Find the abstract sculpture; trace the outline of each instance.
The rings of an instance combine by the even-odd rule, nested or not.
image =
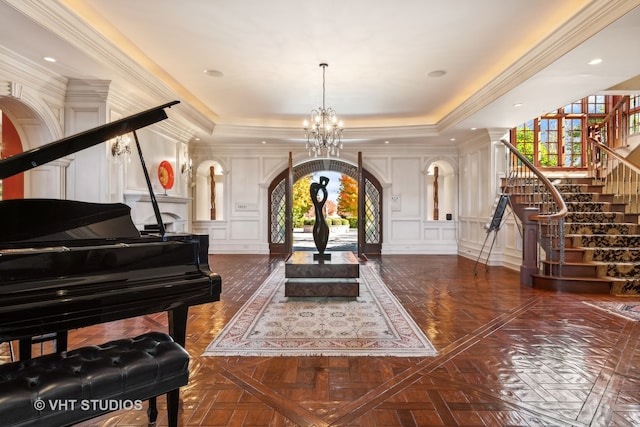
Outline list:
[[[313,229],[313,236],[315,245],[318,251],[318,254],[314,254],[314,259],[330,259],[332,254],[324,254],[328,242],[329,234],[329,228],[323,214],[323,208],[328,196],[327,185],[329,181],[328,177],[321,176],[318,183],[311,183],[310,190],[311,199],[315,209],[315,223]],[[322,193],[320,197],[318,193]]]

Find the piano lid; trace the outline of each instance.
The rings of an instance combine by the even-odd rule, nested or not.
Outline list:
[[[119,203],[94,203],[54,199],[15,199],[0,201],[0,252],[4,243],[15,242],[60,241],[76,239],[92,239],[99,238],[106,239],[139,237],[140,233],[131,220],[129,206]]]
[[[181,101],[173,101],[154,108],[88,130],[9,157],[5,159],[0,159],[0,179],[6,178],[90,147],[116,137],[136,130],[168,118],[165,110]]]
[[[96,204],[53,199],[19,199],[0,201],[0,244],[15,242],[102,238],[107,239],[139,236],[139,232],[134,225],[130,216],[130,207],[123,204]],[[127,133],[133,133],[157,222],[160,235],[164,235],[165,231],[157,201],[155,197],[138,140],[136,130],[168,118],[165,109],[180,102],[174,101],[62,139],[31,150],[0,160],[0,179],[6,178],[82,150]]]

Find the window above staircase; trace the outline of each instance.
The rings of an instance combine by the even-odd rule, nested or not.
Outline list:
[[[537,167],[549,171],[585,171],[588,166],[587,156],[589,131],[589,127],[600,126],[605,122],[613,120],[617,122],[617,135],[609,135],[609,139],[620,140],[618,146],[626,145],[627,136],[640,135],[640,95],[625,96],[615,95],[593,95],[571,103],[564,107],[529,121],[511,130],[510,139],[513,145]]]

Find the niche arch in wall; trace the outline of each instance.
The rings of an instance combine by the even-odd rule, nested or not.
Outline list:
[[[216,160],[205,160],[198,165],[195,170],[195,220],[201,221],[214,220],[224,220],[226,216],[225,211],[226,208],[225,203],[226,196],[225,194],[226,178],[228,174],[228,170],[223,163]]]
[[[457,201],[458,189],[458,174],[456,165],[451,160],[444,158],[432,159],[427,163],[423,171],[425,176],[425,219],[429,221],[436,220],[440,221],[447,220],[456,220],[458,213],[458,205]]]

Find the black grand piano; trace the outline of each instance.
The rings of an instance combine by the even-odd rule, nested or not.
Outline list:
[[[132,131],[140,157],[158,224],[154,231],[140,231],[134,226],[128,205],[91,203],[70,200],[32,199],[0,201],[0,342],[20,340],[20,359],[30,358],[32,337],[55,334],[59,351],[66,349],[67,331],[109,321],[167,311],[169,321],[169,332],[178,343],[185,345],[188,307],[219,300],[221,289],[221,277],[210,271],[208,264],[208,236],[166,233],[135,130],[168,118],[165,110],[179,101],[175,101],[1,160],[0,159],[0,180]]]

